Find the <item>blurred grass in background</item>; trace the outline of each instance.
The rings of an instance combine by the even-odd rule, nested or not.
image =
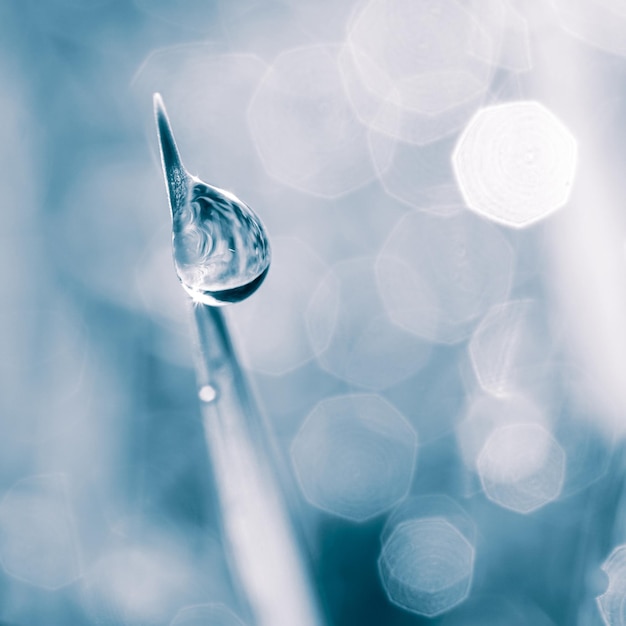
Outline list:
[[[601,611],[593,598],[604,590],[600,565],[623,539],[622,396],[597,362],[612,367],[619,382],[626,235],[622,206],[606,215],[585,196],[511,220],[469,209],[453,168],[453,150],[477,110],[514,101],[542,100],[578,140],[583,180],[604,180],[617,197],[623,190],[625,16],[615,1],[542,2],[542,10],[504,1],[28,0],[0,5],[0,182],[4,225],[0,230],[0,624],[195,626],[246,622],[245,608],[231,585],[221,544],[209,459],[198,415],[186,298],[174,275],[169,217],[150,108],[152,91],[161,91],[169,111],[186,166],[204,180],[237,193],[267,224],[275,256],[266,282],[252,298],[226,313],[261,404],[301,487],[303,518],[313,569],[331,624],[387,625],[622,624],[625,573],[615,557],[607,569],[612,581]],[[519,189],[505,176],[528,161],[529,177],[543,175],[554,158],[571,157],[556,140],[522,143],[519,155],[495,151],[500,127],[477,147],[496,154],[493,168],[502,166],[499,202],[523,212],[523,184]],[[599,78],[585,95],[586,118],[546,76],[585,70]],[[578,250],[567,224],[610,235]],[[483,193],[493,169],[465,165]],[[612,269],[593,291],[595,259]],[[558,41],[564,56],[547,58],[543,41]],[[539,223],[522,230],[512,227],[526,219]]]

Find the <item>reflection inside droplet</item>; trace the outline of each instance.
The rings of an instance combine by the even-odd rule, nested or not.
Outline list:
[[[243,300],[255,291],[263,281],[269,268],[270,256],[268,240],[262,224],[249,207],[227,192],[211,186],[195,179],[189,196],[173,217],[173,241],[175,266],[182,285],[194,300],[212,305],[220,305]]]
[[[155,93],[154,103],[164,171],[167,184],[172,216],[174,262],[178,276],[184,288],[195,301],[214,306],[241,301],[256,291],[266,276],[270,262],[270,250],[268,237],[260,220],[251,209],[232,194],[207,184],[187,172],[181,161],[162,100],[159,95]]]

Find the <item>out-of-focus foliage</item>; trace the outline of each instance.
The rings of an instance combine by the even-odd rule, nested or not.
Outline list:
[[[211,465],[197,406],[188,303],[172,263],[170,219],[152,115],[152,92],[163,94],[187,169],[209,183],[233,192],[260,214],[272,241],[273,263],[261,290],[225,315],[294,490],[288,492],[308,544],[311,569],[331,625],[608,626],[623,625],[625,515],[623,437],[626,421],[626,215],[623,211],[626,113],[623,106],[626,13],[618,0],[446,0],[128,0],[25,0],[0,3],[0,182],[3,222],[0,245],[0,625],[237,626],[251,622],[247,604],[228,568]]]

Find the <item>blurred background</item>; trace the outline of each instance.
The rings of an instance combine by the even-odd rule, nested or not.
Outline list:
[[[626,164],[626,9],[620,0],[133,0],[24,0],[0,3],[0,181],[3,209],[0,252],[0,625],[253,626],[227,567],[211,468],[202,430],[192,362],[189,306],[172,264],[170,219],[152,115],[152,92],[162,93],[187,168],[212,185],[230,190],[256,210],[270,233],[274,259],[267,280],[254,296],[225,313],[261,409],[271,425],[294,483],[313,576],[330,625],[626,625],[626,511],[623,437],[626,430],[626,227],[624,168]]]

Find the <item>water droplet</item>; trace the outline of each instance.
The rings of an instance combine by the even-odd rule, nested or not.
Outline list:
[[[154,104],[164,172],[172,214],[174,260],[177,273],[182,285],[195,301],[215,306],[241,301],[256,291],[266,276],[271,258],[269,240],[261,221],[251,209],[232,194],[208,184],[189,174],[182,164],[165,109],[161,97],[155,93]]]
[[[210,385],[203,385],[199,390],[198,394],[199,398],[202,402],[209,403],[213,402],[217,397],[217,390],[214,386]]]

